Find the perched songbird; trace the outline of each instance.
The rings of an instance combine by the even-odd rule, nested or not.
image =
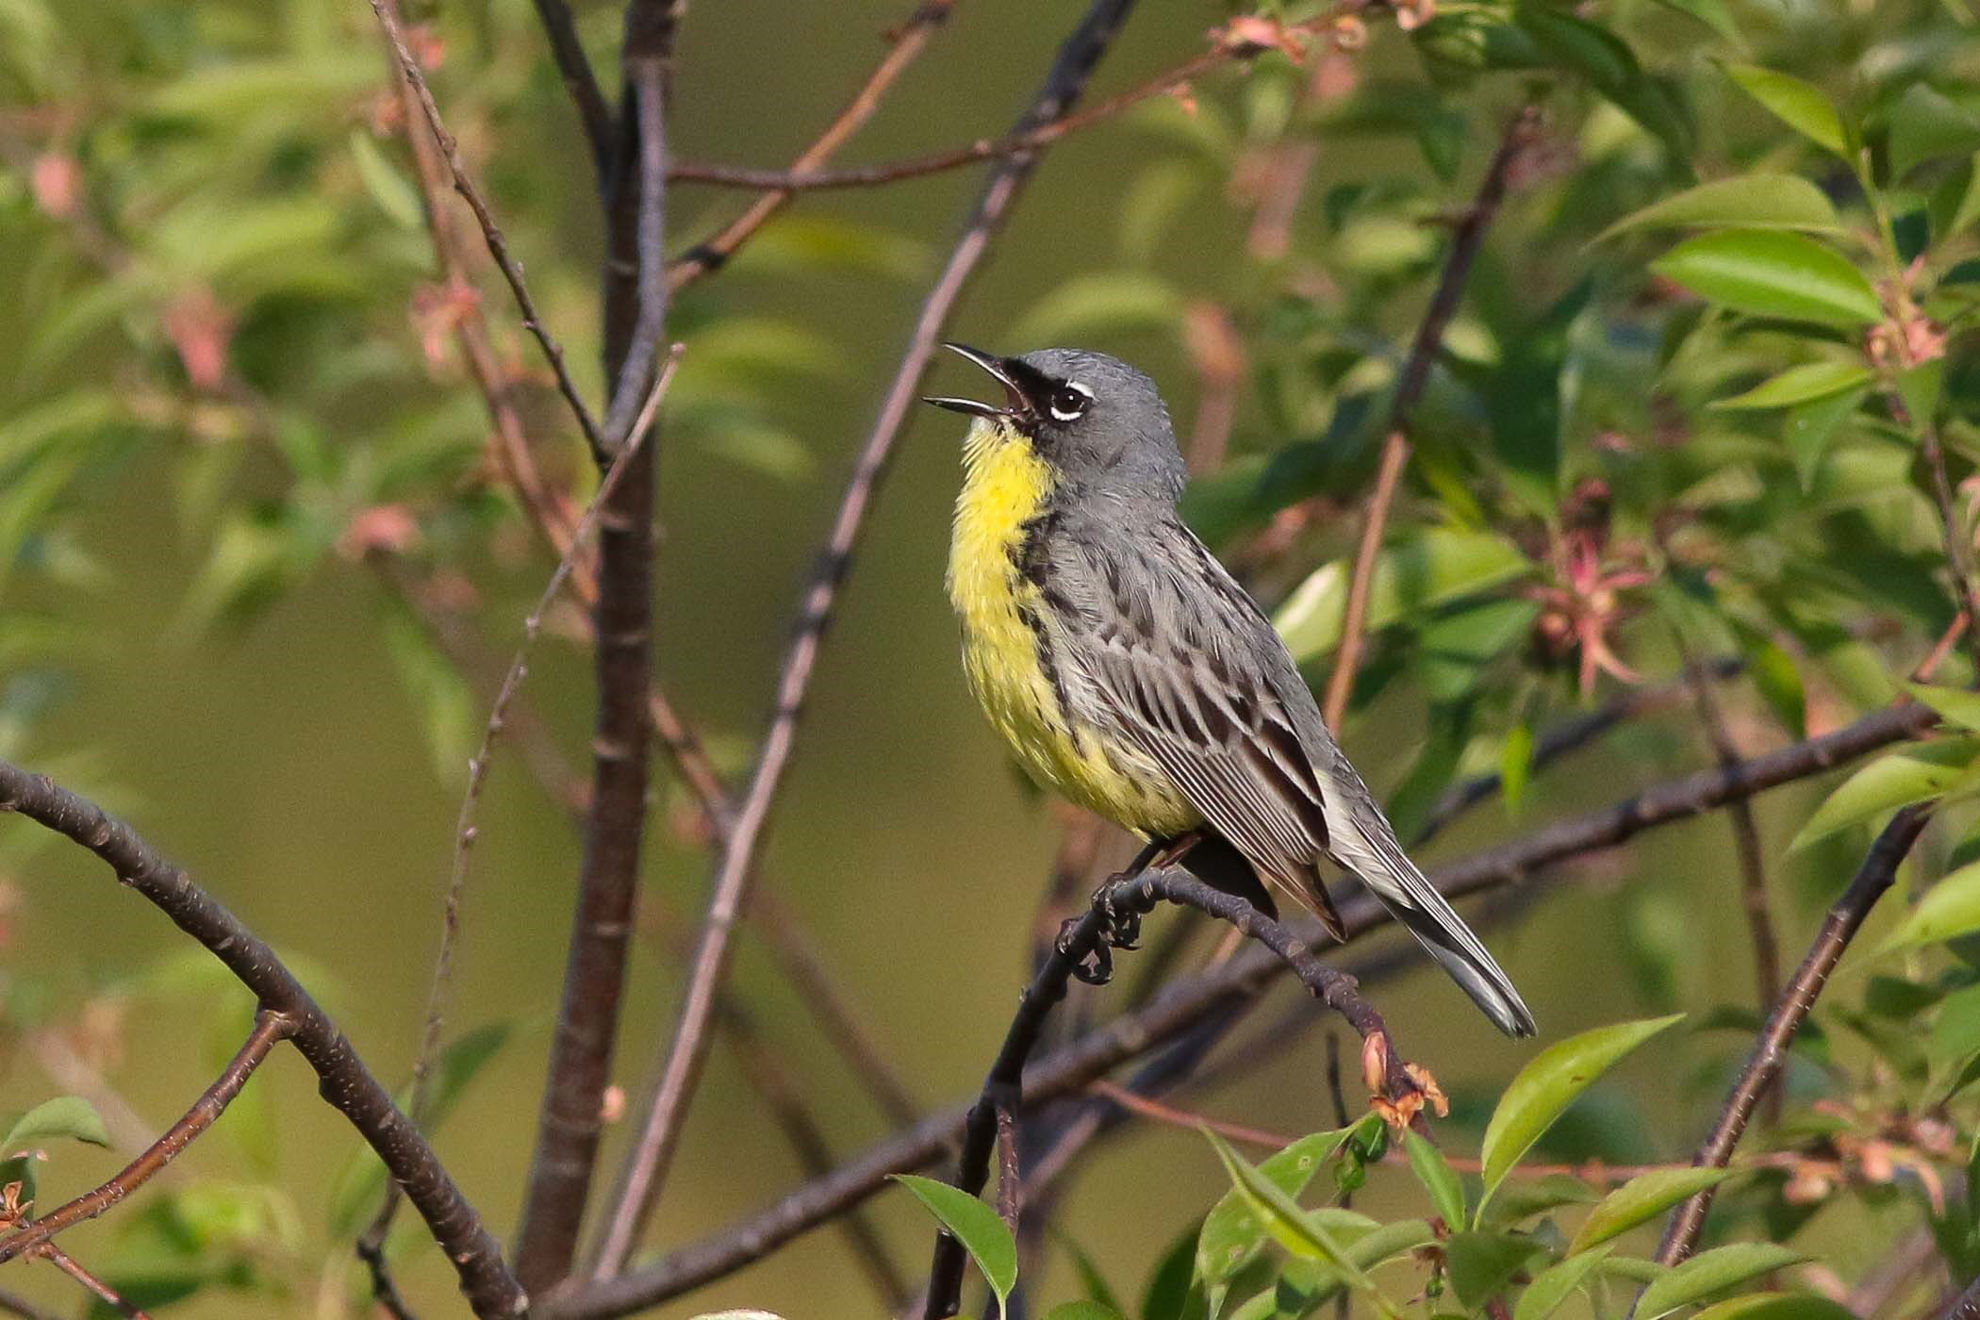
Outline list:
[[[1201,833],[1181,863],[1207,882],[1248,898],[1269,915],[1275,906],[1262,880],[1312,910],[1338,939],[1344,931],[1319,876],[1323,857],[1358,876],[1503,1032],[1533,1035],[1535,1021],[1503,970],[1403,851],[1389,822],[1328,731],[1312,695],[1267,617],[1177,515],[1186,475],[1168,412],[1148,375],[1095,352],[1055,349],[1004,359],[950,343],[1001,383],[1006,398],[997,406],[959,397],[927,401],[971,416],[948,570],[948,591],[961,623],[967,677],[988,715],[1032,777],[1071,800],[1155,842]]]

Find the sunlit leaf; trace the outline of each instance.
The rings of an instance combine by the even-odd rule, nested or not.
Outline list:
[[[1866,823],[1891,810],[1940,796],[1966,778],[1980,749],[1980,738],[1961,736],[1919,745],[1906,746],[1884,754],[1852,774],[1826,798],[1793,839],[1789,850],[1798,849],[1846,827]]]
[[[1869,280],[1840,254],[1798,233],[1751,229],[1714,232],[1685,241],[1650,265],[1653,271],[1712,301],[1735,311],[1846,326],[1879,321],[1883,309]]]
[[[1755,65],[1726,65],[1726,72],[1738,85],[1770,112],[1791,128],[1832,153],[1847,158],[1849,136],[1836,109],[1820,89],[1796,77]]]
[[[50,1139],[68,1139],[104,1147],[111,1145],[108,1132],[100,1116],[88,1100],[78,1096],[61,1096],[46,1101],[34,1107],[11,1125],[0,1143],[0,1155],[11,1156]]]
[[[1838,231],[1842,224],[1833,204],[1819,188],[1799,176],[1757,173],[1703,183],[1652,203],[1612,223],[1593,241],[1598,242],[1623,233],[1648,228],[1730,228]]]
[[[1266,1234],[1265,1222],[1248,1197],[1235,1186],[1219,1200],[1205,1219],[1197,1240],[1194,1274],[1214,1304],[1227,1284],[1262,1248]],[[1331,1158],[1353,1133],[1352,1127],[1310,1135],[1265,1158],[1256,1167],[1256,1173],[1290,1197],[1298,1198],[1327,1159]]]
[[[1695,1313],[1692,1320],[1854,1320],[1854,1313],[1841,1304],[1813,1294],[1770,1292],[1738,1297],[1707,1307]]]
[[[1378,561],[1370,588],[1366,626],[1373,632],[1447,602],[1497,587],[1529,571],[1529,562],[1519,550],[1504,539],[1488,533],[1434,527],[1386,549]],[[1294,590],[1273,620],[1296,658],[1304,662],[1331,652],[1339,642],[1352,568],[1352,560],[1338,560],[1322,567]]]
[[[1917,683],[1908,683],[1905,688],[1918,700],[1931,707],[1950,724],[1980,733],[1980,693],[1954,688]]]
[[[1822,361],[1801,364],[1791,367],[1743,393],[1713,402],[1711,408],[1728,410],[1782,408],[1847,392],[1868,384],[1875,377],[1870,368],[1858,362]]]
[[[1681,1167],[1646,1171],[1609,1193],[1594,1207],[1569,1244],[1571,1255],[1609,1240],[1659,1214],[1696,1193],[1737,1175],[1737,1171],[1723,1168]]]
[[[1488,1126],[1482,1145],[1482,1192],[1478,1216],[1506,1176],[1553,1122],[1604,1072],[1651,1037],[1679,1021],[1682,1014],[1598,1028],[1556,1043],[1525,1064],[1504,1092]]]
[[[1932,886],[1883,945],[1885,951],[1951,939],[1980,930],[1980,862],[1973,862],[1952,871]]]
[[[997,1212],[978,1198],[940,1180],[909,1174],[896,1174],[891,1177],[910,1191],[949,1231],[971,1255],[998,1300],[1001,1313],[1017,1280],[1018,1264],[1016,1242]]]
[[[1204,1134],[1217,1154],[1235,1186],[1274,1239],[1295,1255],[1322,1263],[1356,1289],[1372,1289],[1370,1279],[1345,1255],[1342,1247],[1320,1221],[1299,1206],[1292,1198],[1238,1155],[1220,1136],[1206,1130]]]
[[[1513,1320],[1547,1320],[1583,1283],[1589,1274],[1609,1252],[1610,1247],[1604,1246],[1595,1250],[1573,1255],[1538,1274],[1521,1294],[1513,1312]]]
[[[1456,1227],[1467,1223],[1463,1185],[1442,1154],[1428,1139],[1413,1130],[1406,1130],[1404,1137],[1404,1146],[1411,1168],[1430,1195],[1434,1207],[1447,1226]]]
[[[360,177],[367,191],[389,219],[403,228],[416,231],[424,226],[424,211],[419,191],[385,156],[369,132],[354,128],[349,137],[350,149]]]
[[[1683,1306],[1703,1301],[1719,1292],[1765,1274],[1790,1267],[1806,1260],[1807,1255],[1788,1247],[1770,1243],[1736,1243],[1705,1251],[1679,1264],[1648,1287],[1639,1299],[1635,1313],[1638,1320],[1656,1320]]]

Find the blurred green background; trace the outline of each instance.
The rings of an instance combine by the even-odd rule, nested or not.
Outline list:
[[[376,1071],[396,1084],[413,1058],[464,774],[486,704],[436,668],[400,605],[336,538],[364,506],[409,503],[427,537],[411,558],[466,581],[489,658],[506,657],[549,564],[493,496],[457,493],[486,425],[450,345],[425,362],[412,295],[432,274],[402,142],[373,133],[388,66],[363,3],[3,0],[0,205],[0,459],[27,451],[35,410],[72,397],[105,400],[111,421],[54,428],[63,473],[6,508],[7,551],[22,556],[0,603],[0,751],[103,798],[303,969]],[[931,410],[911,422],[833,627],[764,865],[765,881],[801,920],[925,1106],[971,1092],[1009,1021],[1058,825],[1007,764],[964,689],[941,581],[960,424]],[[971,169],[887,187],[806,195],[734,265],[681,299],[673,331],[688,344],[674,426],[663,421],[657,670],[731,772],[746,768],[805,574],[927,282],[982,177]],[[1301,260],[1260,277],[1241,178],[1152,169],[1205,155],[1190,137],[1283,117],[1299,79],[1267,66],[1251,88],[1228,71],[1197,86],[1198,119],[1168,101],[1054,147],[952,327],[957,339],[1014,352],[1048,329],[1146,366],[1186,423],[1201,390],[1179,327],[1187,306],[1299,289],[1335,311],[1374,361],[1406,342],[1434,271],[1433,225],[1347,226],[1357,188],[1402,189],[1428,211],[1462,207],[1525,83],[1485,78],[1452,97],[1451,176],[1432,170],[1403,117],[1293,132],[1320,150],[1294,230]],[[149,907],[15,823],[0,833],[0,1111],[76,1087],[44,1072],[50,1034],[91,1059],[146,1128],[166,1125],[236,1046],[249,1007]],[[1751,1002],[1752,976],[1723,819],[1666,830],[1545,880],[1546,898],[1489,938],[1550,1037],[1645,1012]],[[439,1148],[473,1200],[505,1237],[520,1205],[579,849],[568,818],[506,746],[487,789],[450,1026],[515,1029],[439,1133]],[[597,232],[589,166],[526,0],[479,0],[408,10],[445,44],[433,84],[582,379],[595,385]],[[357,1142],[286,1053],[159,1186],[269,1189],[219,1200],[203,1231],[252,1243],[239,1254],[275,1291],[207,1290],[181,1309],[196,1315],[357,1314],[360,1274],[328,1225]],[[796,3],[695,4],[681,36],[672,128],[679,158],[771,166],[795,155],[865,75],[901,0]],[[1580,241],[1668,185],[1618,115],[1569,90],[1553,106],[1555,148],[1587,166],[1516,194],[1479,267],[1483,300],[1538,313],[1603,260]],[[843,161],[885,161],[1000,133],[1022,106],[1078,5],[964,0]],[[1154,1259],[1226,1183],[1194,1134],[1140,1125],[1095,1152],[1060,1222],[1130,1297]],[[775,1199],[800,1172],[729,1056],[718,1048],[648,1246],[691,1241]],[[1601,1094],[1579,1154],[1682,1159],[1742,1042],[1724,1034],[1658,1043]],[[1535,780],[1516,814],[1495,800],[1426,854],[1440,859],[1710,760],[1682,708]],[[1498,1038],[1426,963],[1374,990],[1404,1045],[1458,1096],[1488,1099],[1530,1050]],[[843,1154],[887,1132],[750,937],[734,983]],[[870,1314],[872,1300],[828,1229],[659,1315],[750,1303],[798,1317]],[[223,392],[189,387],[160,307],[195,284],[213,287],[230,313],[234,361],[283,416],[281,435],[262,438]],[[1317,1033],[1193,1104],[1245,1123],[1297,1133],[1332,1124]],[[1811,798],[1792,788],[1758,806],[1789,965],[1851,864],[1851,845],[1779,857]],[[1738,7],[1756,39],[1821,66],[1934,18],[1807,5]],[[1098,73],[1096,99],[1196,53],[1225,7],[1192,1],[1141,7]],[[1373,784],[1389,790],[1418,762],[1427,716],[1405,678],[1357,710],[1344,741]],[[526,691],[568,759],[583,767],[593,700],[587,662],[551,621]],[[636,951],[617,1078],[636,1094],[672,1023],[680,969],[648,938]],[[645,884],[674,914],[699,911],[709,873],[678,786],[662,772]],[[1291,563],[1299,572],[1349,552],[1371,448],[1365,440],[1326,475]],[[108,277],[34,171],[51,158],[76,168],[85,214],[146,276]],[[1705,81],[1700,27],[1657,7],[1620,6],[1645,35],[1645,60]],[[81,1257],[174,1267],[127,1210],[64,1238]],[[1364,87],[1411,88],[1426,76],[1408,43],[1383,24],[1358,66]],[[525,409],[547,470],[579,472],[582,452],[540,381]],[[682,184],[669,203],[676,248],[735,213],[738,195]],[[932,1237],[924,1216],[890,1191],[872,1209],[911,1278]],[[429,1245],[402,1253],[402,1279],[429,1315],[453,1313],[452,1275]],[[1698,117],[1721,152],[1769,131],[1754,110],[1707,89]],[[44,1175],[45,1205],[115,1169],[114,1153],[77,1149]],[[501,350],[536,373],[512,310],[470,244]],[[1235,450],[1276,448],[1275,412],[1241,390]],[[72,1293],[52,1270],[14,1268],[0,1282],[67,1310]],[[1728,695],[1743,746],[1784,740],[1745,690]],[[1676,671],[1667,633],[1643,629],[1630,660],[1651,675]],[[586,36],[609,71],[613,7],[579,3]],[[1830,1242],[1846,1275],[1879,1249],[1859,1224]],[[943,389],[974,389],[963,364],[939,363]],[[1067,282],[1119,275],[1082,298]],[[1071,1287],[1057,1254],[1047,1296]]]

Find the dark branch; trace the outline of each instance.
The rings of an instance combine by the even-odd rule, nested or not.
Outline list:
[[[602,176],[611,157],[614,133],[610,111],[577,32],[574,16],[565,0],[535,0],[535,5],[557,66],[581,120],[595,167]]]
[[[1388,516],[1411,450],[1409,430],[1411,416],[1441,351],[1444,334],[1461,301],[1469,271],[1508,190],[1515,162],[1531,145],[1539,133],[1540,113],[1529,105],[1509,122],[1471,205],[1457,223],[1437,286],[1422,318],[1394,389],[1375,489],[1369,501],[1353,567],[1340,641],[1322,705],[1326,725],[1338,734],[1350,699],[1361,657],[1370,590]]]
[[[247,1040],[219,1076],[177,1122],[110,1180],[40,1217],[16,1233],[0,1239],[0,1264],[28,1252],[71,1226],[107,1212],[160,1171],[215,1122],[278,1042],[290,1034],[291,1024],[283,1015],[265,1010],[259,1014]]]
[[[635,906],[647,809],[656,448],[651,442],[636,452],[602,513],[597,602],[594,611],[594,670],[599,705],[595,724],[593,783],[563,990],[548,1066],[535,1149],[517,1245],[517,1270],[526,1287],[539,1294],[568,1275],[575,1259],[598,1152],[603,1096],[610,1077]],[[615,171],[605,188],[608,236],[604,289],[605,378],[614,383],[645,379],[651,364],[637,357],[654,326],[664,327],[666,287],[642,264],[659,253],[661,183],[645,172],[664,160],[663,109],[679,0],[634,0],[627,8],[624,62],[639,135],[617,143]]]
[[[120,880],[163,911],[175,924],[215,955],[256,995],[264,1011],[281,1015],[290,1025],[292,1041],[319,1077],[322,1097],[350,1120],[401,1186],[458,1273],[462,1289],[478,1317],[521,1315],[527,1298],[502,1258],[501,1250],[425,1140],[399,1110],[338,1028],[270,948],[180,870],[156,853],[130,827],[79,796],[7,762],[0,762],[0,810],[18,813],[84,847],[111,867]]]
[[[1433,871],[1432,878],[1445,893],[1455,897],[1517,882],[1559,862],[1602,851],[1648,830],[1698,816],[1733,800],[1811,777],[1885,746],[1923,733],[1937,721],[1930,708],[1907,701],[1864,717],[1851,725],[1726,769],[1715,767],[1649,788],[1622,803],[1543,828],[1533,834]],[[965,1110],[952,1106],[871,1147],[824,1178],[811,1181],[756,1215],[643,1269],[577,1290],[544,1314],[602,1320],[655,1305],[760,1260],[788,1240],[854,1206],[884,1186],[889,1174],[920,1169],[939,1158],[961,1134]],[[1118,1017],[1046,1056],[1024,1074],[1024,1095],[1031,1106],[1076,1092],[1120,1064],[1170,1042],[1228,1006],[1259,993],[1284,966],[1274,954],[1249,948],[1211,970],[1164,988],[1145,1008]],[[1352,938],[1385,921],[1371,903],[1347,918]]]
[[[1929,818],[1929,807],[1907,807],[1897,813],[1876,840],[1848,888],[1832,906],[1808,952],[1773,1009],[1713,1129],[1692,1160],[1696,1167],[1726,1166],[1759,1101],[1783,1068],[1796,1034],[1809,1015],[1833,971],[1878,900],[1893,886],[1897,868],[1912,848]],[[1715,1195],[1708,1188],[1685,1202],[1674,1216],[1655,1259],[1667,1266],[1683,1262],[1694,1249]]]
[[[880,487],[916,396],[917,386],[956,303],[1030,175],[1037,154],[1025,153],[1007,159],[990,180],[944,270],[925,300],[911,339],[839,507],[816,574],[804,596],[796,634],[780,671],[771,726],[722,852],[681,1015],[613,1200],[611,1216],[597,1253],[593,1278],[616,1275],[638,1239],[665,1180],[707,1054],[714,995],[731,962],[734,926],[747,901],[758,850],[795,747],[797,730],[823,639],[864,528],[867,512]],[[1058,118],[1079,94],[1133,0],[1097,0],[1063,47],[1020,130]]]
[[[974,1196],[988,1179],[990,1154],[996,1143],[1000,1113],[1016,1114],[1024,1102],[1024,1067],[1040,1038],[1051,1010],[1064,998],[1077,969],[1097,954],[1105,960],[1106,932],[1118,912],[1146,912],[1160,900],[1189,906],[1230,923],[1295,973],[1312,994],[1344,1017],[1365,1040],[1382,1040],[1389,1100],[1398,1101],[1417,1092],[1379,1014],[1358,994],[1352,978],[1322,964],[1290,928],[1263,915],[1243,899],[1215,889],[1181,871],[1142,872],[1160,845],[1149,845],[1128,869],[1105,886],[1086,913],[1068,928],[1023,995],[1006,1037],[966,1120],[953,1184]],[[925,1315],[935,1320],[957,1313],[965,1255],[961,1243],[946,1232],[939,1235],[930,1273]]]

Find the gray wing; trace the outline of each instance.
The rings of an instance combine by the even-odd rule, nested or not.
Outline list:
[[[1193,535],[1172,520],[1127,536],[1085,537],[1064,534],[1043,568],[1041,586],[1052,598],[1051,618],[1067,697],[1081,715],[1152,758],[1198,810],[1261,872],[1310,904],[1325,905],[1314,866],[1330,849],[1326,796],[1314,758],[1300,735],[1301,716],[1320,726],[1317,708],[1268,620]]]
[[[1316,703],[1271,623],[1195,536],[1173,519],[1099,536],[1061,535],[1033,572],[1056,608],[1049,610],[1065,694],[1082,716],[1145,753],[1167,773],[1193,805],[1261,874],[1312,907],[1339,937],[1339,922],[1320,882],[1316,862],[1325,855],[1353,872],[1508,1035],[1533,1035],[1533,1018],[1503,970],[1403,850],[1385,816],[1325,727]]]

